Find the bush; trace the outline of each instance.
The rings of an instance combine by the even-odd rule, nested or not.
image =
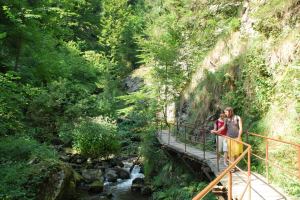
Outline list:
[[[91,121],[85,121],[80,123],[78,127],[74,131],[74,148],[84,155],[92,157],[96,157],[101,156],[106,158],[110,155],[118,152],[119,148],[119,143],[117,139],[117,128],[114,122],[108,118],[99,117]]]
[[[41,185],[47,178],[53,169],[57,166],[58,160],[54,150],[50,149],[45,145],[41,145],[36,141],[27,137],[23,137],[19,138],[15,137],[2,137],[0,141],[0,199],[24,199],[22,200],[36,199]]]
[[[45,145],[40,144],[36,141],[28,137],[19,137],[21,138],[13,137],[3,137],[5,138],[1,138],[0,145],[0,156],[1,154],[0,160],[1,162],[10,161],[8,162],[21,161],[26,161],[30,159],[37,159],[41,160],[44,159],[49,160],[56,159],[57,155],[56,155],[55,151],[49,148]]]

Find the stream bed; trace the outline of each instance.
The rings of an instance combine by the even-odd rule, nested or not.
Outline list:
[[[104,192],[110,193],[114,196],[112,196],[112,200],[147,200],[151,198],[144,196],[141,194],[137,192],[132,192],[131,189],[132,181],[137,178],[144,178],[144,174],[140,173],[141,167],[135,164],[131,171],[130,175],[130,179],[124,180],[118,179],[117,183],[113,183],[107,182],[104,183]],[[123,168],[129,171],[130,170],[130,166],[132,166],[132,163],[127,162],[124,162],[124,166]]]
[[[123,165],[122,169],[128,171],[126,172],[130,172],[130,178],[128,179],[122,179],[118,178],[116,182],[110,182],[106,179],[104,182],[103,192],[98,194],[93,194],[83,190],[79,192],[80,194],[79,200],[83,200],[149,200],[151,196],[147,195],[143,195],[141,192],[141,188],[137,188],[139,189],[138,191],[132,190],[132,185],[133,181],[138,179],[143,181],[144,179],[144,175],[141,171],[141,167],[138,165],[134,165],[133,161],[130,159],[131,160],[127,160],[123,161],[124,167]]]

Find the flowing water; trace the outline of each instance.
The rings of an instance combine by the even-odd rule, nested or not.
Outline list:
[[[130,179],[123,180],[119,179],[117,183],[113,183],[107,182],[104,183],[104,191],[111,193],[113,196],[112,200],[149,200],[150,198],[142,195],[136,192],[131,192],[131,188],[132,182],[135,178],[144,178],[144,174],[140,173],[140,166],[136,165],[135,165],[132,170],[131,172]],[[130,170],[130,166],[132,166],[132,163],[128,162],[124,162],[124,169],[128,170],[129,171]]]

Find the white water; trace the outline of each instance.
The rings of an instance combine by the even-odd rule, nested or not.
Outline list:
[[[118,179],[117,183],[113,183],[107,182],[104,183],[104,190],[112,194],[113,194],[113,196],[112,200],[147,200],[150,198],[141,195],[136,192],[131,192],[131,188],[132,182],[135,178],[144,178],[144,174],[140,173],[140,167],[137,165],[135,165],[130,175],[130,179],[124,180]],[[123,168],[129,171],[132,164],[133,163],[125,162]]]

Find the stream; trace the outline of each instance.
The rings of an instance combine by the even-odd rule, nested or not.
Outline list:
[[[141,195],[140,193],[136,192],[131,192],[131,188],[132,182],[135,178],[144,178],[144,174],[140,173],[141,168],[137,165],[134,165],[130,175],[130,179],[125,180],[119,179],[118,179],[117,183],[113,183],[107,182],[104,183],[104,191],[113,195],[112,200],[148,200],[151,198]],[[130,170],[130,166],[132,166],[132,163],[128,162],[124,162],[124,167],[122,168],[128,171]]]
[[[151,199],[150,196],[145,196],[140,193],[142,192],[135,191],[131,191],[132,181],[137,178],[144,178],[144,174],[140,173],[141,169],[142,168],[138,165],[134,165],[133,167],[133,162],[130,160],[126,160],[128,161],[123,161],[124,167],[122,168],[130,173],[130,178],[128,179],[117,179],[117,182],[108,182],[106,179],[104,183],[103,193],[95,194],[93,194],[83,191],[80,192],[80,200],[112,200],[147,200]],[[111,194],[109,198],[102,195],[105,194]],[[130,170],[130,168],[132,168],[131,173]]]

